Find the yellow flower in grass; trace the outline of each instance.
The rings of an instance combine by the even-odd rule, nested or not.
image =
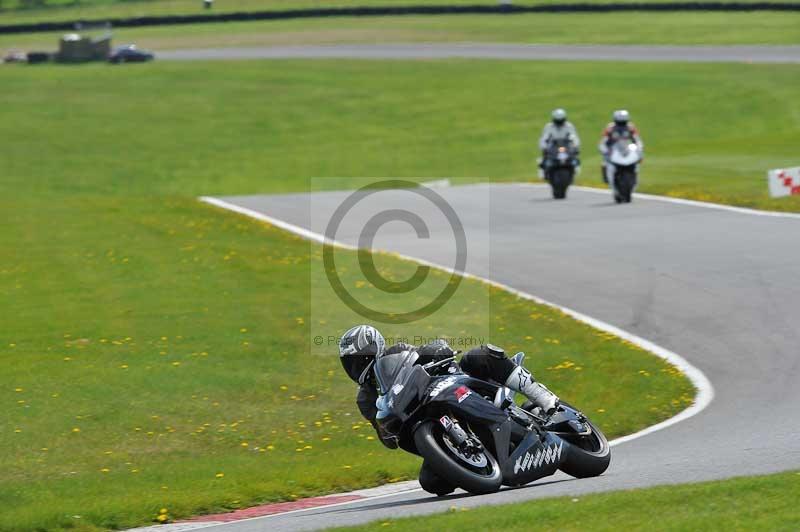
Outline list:
[[[224,473],[220,472],[215,475],[216,478],[222,478],[224,477]]]

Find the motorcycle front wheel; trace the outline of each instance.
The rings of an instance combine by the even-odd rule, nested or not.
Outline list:
[[[636,182],[636,174],[634,170],[630,168],[624,168],[619,171],[616,181],[616,185],[619,193],[620,199],[617,203],[630,203],[632,199],[632,195]]]
[[[567,190],[572,182],[572,171],[568,168],[559,168],[552,171],[550,179],[550,182],[554,199],[565,199],[567,195]]]
[[[502,483],[502,474],[497,461],[491,453],[485,449],[477,456],[466,456],[460,453],[449,440],[443,429],[439,424],[429,420],[421,424],[414,433],[414,440],[418,451],[427,464],[436,474],[450,483],[474,494],[484,494],[498,491]]]

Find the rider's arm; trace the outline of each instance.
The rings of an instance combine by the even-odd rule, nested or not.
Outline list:
[[[636,128],[632,123],[631,126],[631,135],[634,142],[639,146],[639,150],[643,152],[644,146],[643,142],[639,134],[638,128]]]
[[[576,129],[574,125],[570,123],[569,125],[573,146],[577,149],[581,148],[580,147],[580,139]]]
[[[430,362],[435,362],[447,358],[455,356],[455,352],[444,339],[438,339],[417,348],[417,352],[419,355],[419,363],[424,365]]]
[[[543,128],[541,136],[540,135],[539,146],[540,150],[546,150],[550,135],[550,125],[548,122]]]
[[[397,441],[385,435],[376,421],[377,411],[376,402],[378,398],[378,393],[376,387],[366,382],[365,384],[360,386],[356,402],[361,413],[371,424],[376,432],[381,442],[387,447],[391,449],[397,448]]]
[[[598,143],[598,148],[601,154],[607,155],[609,151],[609,144],[608,146],[610,136],[611,128],[607,127],[603,132],[602,137],[599,144]]]
[[[356,400],[359,410],[363,417],[372,423],[374,423],[377,413],[376,401],[378,397],[378,392],[374,385],[370,383],[365,383],[359,387],[359,388]]]

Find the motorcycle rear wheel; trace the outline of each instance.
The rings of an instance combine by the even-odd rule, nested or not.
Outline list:
[[[595,426],[585,415],[583,423],[590,428],[590,434],[583,436],[578,434],[570,435],[560,434],[562,438],[570,444],[570,451],[565,461],[560,467],[562,471],[576,478],[586,478],[598,476],[605,472],[610,465],[611,457],[611,450],[607,439],[600,429]],[[562,401],[562,407],[577,411],[577,409]]]
[[[486,467],[480,468],[475,468],[468,466],[454,454],[443,441],[444,431],[440,426],[432,421],[426,421],[421,424],[414,433],[414,440],[418,451],[424,459],[426,464],[438,475],[450,483],[474,494],[484,494],[498,491],[502,483],[502,473],[497,461],[488,450],[483,450],[487,463]]]
[[[586,478],[598,476],[605,472],[610,465],[611,457],[611,450],[607,439],[600,429],[595,426],[585,415],[583,423],[591,429],[590,434],[586,435],[558,433],[560,437],[570,445],[569,452],[565,460],[558,468],[564,472],[576,478]],[[577,412],[578,410],[562,400],[561,407]],[[522,408],[529,411],[535,406],[528,400]]]

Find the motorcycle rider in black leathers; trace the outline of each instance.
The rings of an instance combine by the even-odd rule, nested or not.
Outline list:
[[[378,330],[369,325],[358,325],[348,330],[340,339],[340,360],[346,372],[359,386],[356,402],[361,413],[374,427],[384,445],[393,449],[397,447],[397,441],[383,433],[376,421],[377,411],[376,402],[380,394],[373,369],[376,358],[382,355],[415,350],[419,356],[417,363],[422,365],[455,356],[456,352],[442,339],[417,347],[401,342],[386,348],[384,338]],[[558,397],[536,380],[528,370],[509,359],[501,348],[488,344],[472,349],[464,354],[458,364],[461,370],[471,376],[483,380],[496,382],[524,395],[547,414],[554,412],[559,403]],[[424,489],[435,492],[439,490],[428,488],[442,481],[423,464],[420,474],[420,481]]]

